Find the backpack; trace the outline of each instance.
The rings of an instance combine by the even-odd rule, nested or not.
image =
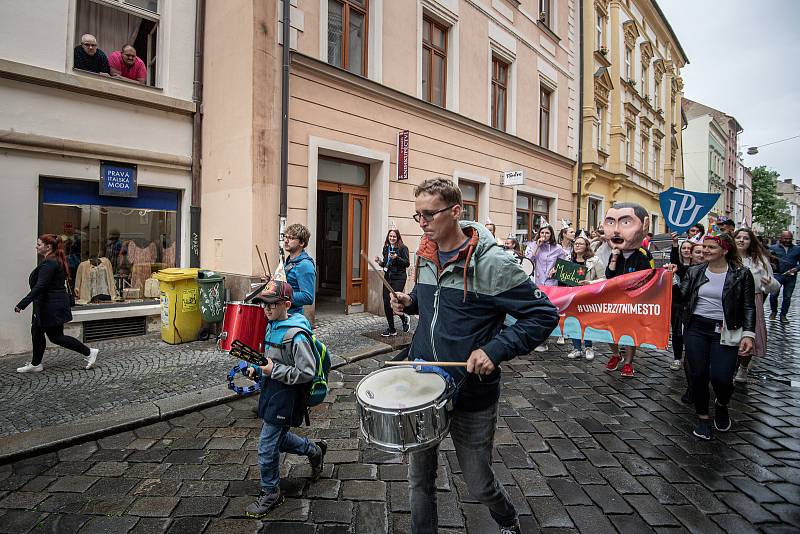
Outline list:
[[[297,333],[303,333],[309,340],[316,361],[315,370],[315,374],[310,383],[305,403],[307,407],[311,407],[319,405],[325,399],[329,389],[328,384],[328,378],[331,366],[331,361],[330,354],[325,344],[318,339],[314,334],[302,328],[295,327],[288,329],[285,339],[292,340]]]

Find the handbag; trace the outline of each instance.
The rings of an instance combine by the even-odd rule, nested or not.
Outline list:
[[[76,305],[75,292],[69,280],[65,278],[65,289],[68,295],[69,299],[69,303],[70,307],[74,307]]]

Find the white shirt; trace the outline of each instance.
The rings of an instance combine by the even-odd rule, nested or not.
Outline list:
[[[727,274],[727,270],[721,273],[713,273],[710,269],[706,269],[705,274],[709,281],[699,287],[698,294],[698,298],[694,313],[704,318],[722,321],[724,318],[723,304],[722,299],[724,285]]]

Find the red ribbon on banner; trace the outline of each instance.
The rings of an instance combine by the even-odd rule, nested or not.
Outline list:
[[[657,348],[666,349],[669,341],[672,294],[672,273],[662,268],[631,273],[586,285],[574,287],[561,287],[553,286],[539,287],[549,298],[558,309],[560,317],[559,326],[565,337],[583,339],[601,342],[620,343],[626,345],[651,345]]]

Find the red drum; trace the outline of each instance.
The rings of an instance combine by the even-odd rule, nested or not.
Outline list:
[[[262,307],[256,304],[251,304],[240,302],[228,302],[226,306],[222,331],[218,343],[219,348],[226,351],[230,351],[233,341],[238,340],[261,353],[264,353],[264,339],[267,325],[267,321]]]

